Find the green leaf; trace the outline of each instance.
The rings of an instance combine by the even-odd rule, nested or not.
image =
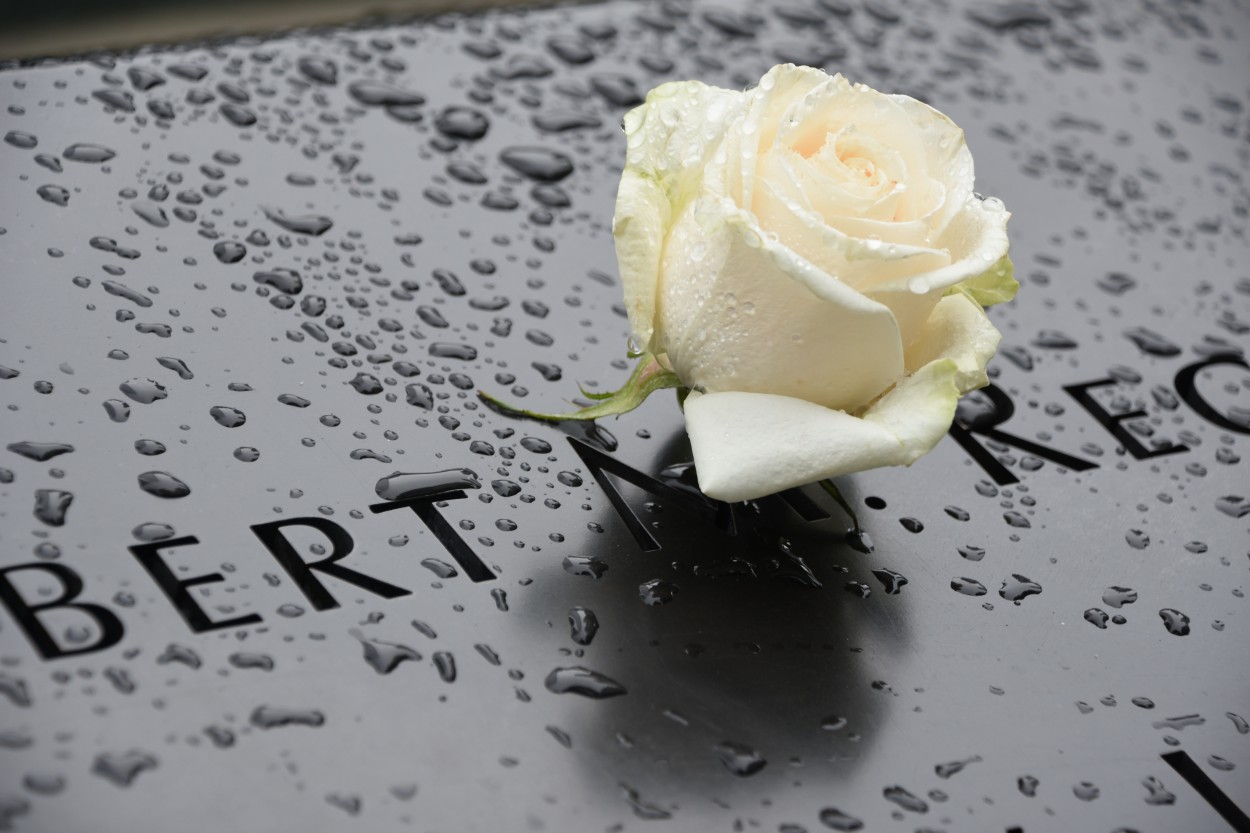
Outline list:
[[[578,383],[578,388],[581,395],[585,398],[598,401],[610,398],[617,392],[611,391],[602,392],[589,391]]]
[[[612,393],[591,393],[581,390],[589,398],[597,400],[594,404],[576,411],[564,413],[547,413],[528,410],[511,405],[483,391],[478,392],[481,398],[493,407],[504,413],[546,421],[556,422],[570,420],[593,420],[603,417],[623,414],[638,408],[652,392],[660,389],[681,387],[682,383],[674,373],[662,367],[654,356],[647,354],[642,357],[624,386]]]

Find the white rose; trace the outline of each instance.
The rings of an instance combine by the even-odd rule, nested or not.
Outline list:
[[[815,69],[785,65],[772,68],[752,91],[736,92],[687,81],[662,85],[626,117],[627,158],[617,197],[614,234],[630,323],[639,346],[693,390],[683,405],[700,484],[707,495],[729,501],[751,499],[812,481],[880,466],[910,464],[933,448],[949,428],[959,396],[986,384],[985,366],[1001,339],[981,308],[1015,294],[1006,230],[1009,214],[997,200],[983,199],[973,193],[973,162],[960,129],[945,115],[911,97],[884,94]]]

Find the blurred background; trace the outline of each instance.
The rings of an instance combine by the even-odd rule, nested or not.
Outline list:
[[[175,43],[250,34],[263,34],[301,27],[345,23],[372,17],[401,17],[455,11],[469,12],[490,7],[510,5],[551,5],[551,0],[315,0],[217,0],[207,3],[191,3],[184,0],[60,0],[40,3],[32,0],[0,0],[0,61],[76,55],[99,50],[126,50],[149,44]]]

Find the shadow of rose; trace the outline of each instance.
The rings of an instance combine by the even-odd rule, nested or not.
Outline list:
[[[604,529],[564,564],[565,575],[549,575],[539,603],[518,611],[523,628],[561,653],[559,668],[586,668],[607,676],[627,691],[609,701],[593,701],[569,692],[557,700],[558,729],[573,737],[586,789],[619,791],[639,817],[650,818],[719,800],[761,797],[800,778],[832,783],[851,775],[870,752],[874,726],[885,720],[893,698],[887,685],[874,683],[873,661],[907,649],[908,635],[905,597],[891,599],[888,612],[847,585],[869,585],[872,556],[848,544],[849,517],[817,487],[805,487],[800,493],[729,506],[698,502],[685,434],[679,431],[649,459],[629,465],[674,490],[645,489],[616,476],[600,480],[620,495],[621,513],[606,500],[593,522]],[[850,505],[861,505],[850,478],[839,486]],[[655,548],[648,550],[627,516],[646,529]],[[585,639],[587,615],[598,624]]]

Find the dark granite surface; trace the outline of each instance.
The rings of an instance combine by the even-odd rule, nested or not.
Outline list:
[[[10,69],[2,75],[0,405],[0,830],[535,830],[1198,831],[1243,830],[1250,796],[1247,582],[1250,278],[1247,265],[1249,14],[1235,3],[822,3],[625,3],[454,18]],[[983,191],[1007,203],[1021,295],[991,315],[1005,335],[990,390],[967,399],[954,435],[911,469],[870,471],[838,481],[868,534],[847,536],[852,521],[818,489],[732,508],[704,503],[692,489],[680,412],[669,394],[595,431],[520,421],[487,410],[476,389],[552,410],[587,388],[615,388],[629,371],[610,226],[624,111],[656,82],[691,77],[741,89],[778,60],[805,62],[932,102],[965,127]],[[515,164],[515,148],[542,148],[541,166]],[[394,472],[452,472],[378,483]]]

